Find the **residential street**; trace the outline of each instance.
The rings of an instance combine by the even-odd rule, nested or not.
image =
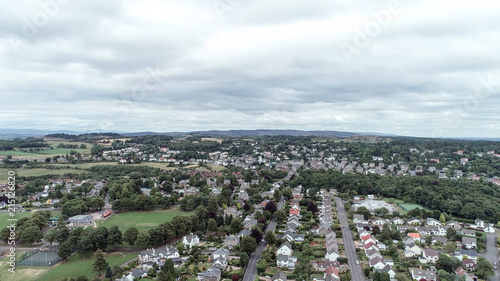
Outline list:
[[[498,249],[496,245],[497,235],[495,234],[487,234],[486,237],[486,249],[487,249],[484,257],[491,263],[497,262],[498,265]],[[497,269],[494,276],[489,279],[491,281],[496,281],[500,280],[499,277],[498,269]]]
[[[261,253],[266,246],[267,246],[267,241],[263,240],[258,243],[258,244],[257,248],[254,253],[250,256],[249,262],[244,275],[243,280],[244,281],[252,281],[254,280],[257,273],[256,264],[257,260],[259,260],[261,255]],[[273,231],[275,230],[276,226],[277,223],[276,218],[273,217],[270,222],[266,230],[263,234],[264,234],[268,231],[274,232]],[[284,199],[282,196],[278,205],[278,210],[282,209],[284,205]]]
[[[359,281],[366,280],[365,275],[364,277],[363,271],[360,265],[356,264],[358,257],[355,248],[354,239],[353,241],[351,229],[349,229],[349,225],[342,200],[338,197],[334,197],[336,205],[338,217],[342,228],[343,240],[346,256],[348,259],[348,263],[351,274],[351,280]]]

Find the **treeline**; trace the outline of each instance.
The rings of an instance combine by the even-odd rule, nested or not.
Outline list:
[[[20,149],[33,148],[41,148],[50,147],[43,139],[39,138],[27,138],[23,139],[5,140],[0,140],[0,150],[4,150],[11,151],[16,149],[16,148]]]
[[[57,147],[59,148],[74,149],[85,149],[86,147],[86,145],[84,144],[79,145],[77,144],[69,144],[59,143]]]
[[[103,176],[108,177],[116,177],[125,176],[129,175],[134,172],[138,173],[141,177],[153,177],[159,175],[161,170],[158,168],[153,168],[148,166],[126,165],[103,165],[101,166],[94,166],[89,169],[94,174]]]
[[[318,171],[308,170],[302,170],[299,176],[290,181],[290,185],[294,187],[300,184],[306,188],[311,188],[317,190],[324,188],[328,189],[335,188],[341,193],[347,193],[351,197],[357,194],[362,195],[374,194],[380,196],[401,199],[407,202],[419,204],[432,210],[436,209],[454,216],[469,219],[480,218],[495,223],[500,220],[500,189],[493,184],[463,179],[459,180],[438,180],[427,177],[398,177],[355,174],[346,174],[333,170],[322,170]]]

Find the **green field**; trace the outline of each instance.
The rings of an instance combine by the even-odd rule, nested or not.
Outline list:
[[[19,281],[31,280],[35,280],[48,271],[51,267],[15,267],[15,273],[8,272],[11,265],[7,264],[8,260],[9,259],[4,255],[0,261],[0,280]],[[16,254],[17,257],[20,257],[25,252],[17,251]]]
[[[144,232],[155,228],[159,225],[165,222],[172,220],[176,216],[188,216],[194,214],[194,212],[183,212],[176,208],[175,209],[160,211],[138,212],[126,212],[122,213],[114,214],[109,218],[97,221],[98,226],[104,226],[108,228],[112,226],[117,225],[122,232],[131,227],[136,227],[142,232]]]
[[[61,262],[49,271],[36,280],[43,281],[56,281],[64,279],[66,277],[71,277],[75,278],[79,276],[85,276],[92,280],[98,274],[92,272],[92,265],[95,260],[93,257],[82,259],[81,255],[77,254],[71,257],[65,262]],[[105,258],[111,268],[115,265],[120,265],[138,256],[138,252],[131,252],[129,253],[117,253],[105,254]],[[35,280],[33,279],[24,279],[27,280]]]
[[[10,217],[8,212],[0,212],[0,229],[2,229],[7,226],[8,226],[10,222],[8,221],[7,220],[7,219],[12,218],[18,219],[18,220],[25,217],[31,217],[32,213],[27,211],[25,212],[16,211],[14,217]],[[61,211],[59,210],[53,210],[47,209],[52,212],[51,213],[52,217],[53,217],[57,216],[61,214]]]

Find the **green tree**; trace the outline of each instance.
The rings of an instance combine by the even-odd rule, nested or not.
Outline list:
[[[102,272],[106,270],[106,269],[109,265],[107,261],[105,259],[103,254],[101,250],[99,250],[96,252],[95,261],[93,265],[93,272],[97,272],[100,276]]]
[[[77,247],[78,251],[82,256],[87,257],[92,252],[93,246],[92,239],[89,237],[85,235],[84,235],[80,237],[77,243]]]
[[[452,257],[454,258],[451,257],[446,254],[440,254],[438,259],[436,262],[436,269],[442,269],[449,273],[453,273],[456,269],[462,265],[462,263],[459,259]]]
[[[217,231],[217,222],[212,218],[208,220],[207,226],[207,230],[212,231]]]
[[[495,272],[491,263],[484,258],[482,257],[478,257],[477,261],[477,265],[476,272],[479,278],[487,279],[495,274]]]
[[[232,234],[237,234],[242,228],[243,227],[241,219],[238,217],[233,219],[231,223],[230,228]]]
[[[256,266],[258,273],[261,273],[265,271],[267,267],[267,263],[266,260],[262,259],[259,259],[257,262]]]
[[[441,213],[439,217],[439,221],[442,223],[445,223],[446,221],[445,214],[443,213]]]
[[[272,245],[276,243],[276,238],[274,234],[270,231],[267,231],[264,238],[268,243]]]
[[[43,239],[43,234],[39,227],[37,226],[30,226],[32,227],[28,227],[23,230],[20,235],[20,239],[25,242],[28,242],[30,245],[30,247],[33,243],[41,241],[42,237]]]
[[[111,267],[108,265],[106,269],[105,277],[111,279],[113,277],[113,273]],[[149,271],[148,274],[149,276]],[[152,277],[154,277],[153,275]]]
[[[275,212],[274,215],[279,222],[282,222],[286,220],[287,216],[284,210],[279,210]]]
[[[58,254],[58,256],[62,258],[64,260],[71,256],[72,252],[72,247],[69,241],[65,241],[59,245]]]
[[[110,227],[108,237],[108,244],[115,246],[116,245],[121,245],[122,243],[122,233],[119,228],[119,227],[115,225]]]
[[[240,263],[242,267],[246,267],[247,263],[248,265],[249,259],[249,255],[245,252],[241,252],[240,255]]]
[[[56,230],[53,229],[45,233],[44,238],[45,241],[50,242],[51,246],[54,241],[55,241],[56,237]]]
[[[257,247],[257,244],[256,239],[250,236],[245,236],[247,237],[243,237],[240,242],[241,246],[241,249],[247,253],[249,255],[254,252]]]
[[[150,245],[150,235],[146,232],[142,232],[137,235],[136,243],[137,245],[138,246],[145,249],[149,247]]]
[[[139,232],[136,227],[130,227],[124,232],[123,237],[123,241],[127,242],[130,246],[133,246],[137,239]]]

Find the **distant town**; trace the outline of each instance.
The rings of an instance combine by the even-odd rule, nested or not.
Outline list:
[[[135,280],[264,281],[308,280],[323,281],[372,280],[377,281],[498,280],[498,257],[500,217],[500,142],[355,135],[347,136],[220,136],[196,134],[173,136],[159,134],[128,136],[112,133],[93,133],[80,135],[62,134],[0,140],[0,219],[1,260],[0,277],[15,280],[100,280],[131,281]]]

